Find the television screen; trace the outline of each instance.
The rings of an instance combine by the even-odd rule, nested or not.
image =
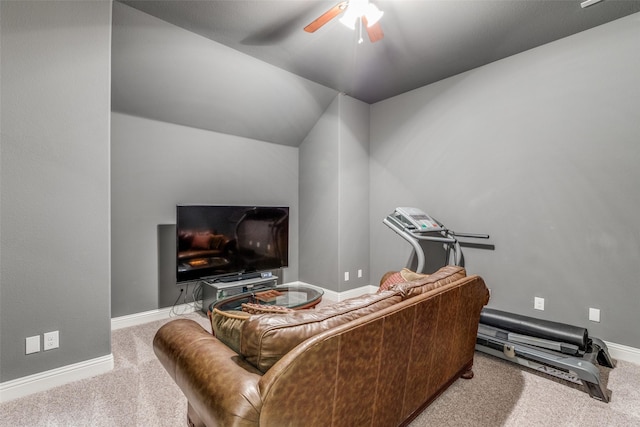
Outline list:
[[[178,205],[176,215],[176,278],[178,283],[214,278],[218,276],[237,275],[245,273],[279,269],[288,265],[289,207],[233,206],[197,205]]]

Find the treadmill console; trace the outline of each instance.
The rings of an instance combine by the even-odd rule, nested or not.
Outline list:
[[[392,215],[395,220],[405,228],[411,231],[418,232],[430,232],[443,230],[443,226],[423,211],[418,208],[410,207],[398,207]]]

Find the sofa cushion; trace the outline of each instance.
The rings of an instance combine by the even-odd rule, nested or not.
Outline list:
[[[251,316],[243,325],[240,343],[241,349],[240,353],[250,363],[264,373],[282,357],[299,344],[309,338],[319,333],[388,307],[401,301],[400,295],[394,291],[387,291],[381,293],[364,295],[315,309],[301,310],[283,314],[268,314]]]
[[[444,285],[451,283],[467,276],[464,267],[454,266],[444,266],[432,274],[421,278],[417,278],[416,280],[399,283],[391,286],[390,289],[401,293],[403,300],[420,294],[425,293]]]

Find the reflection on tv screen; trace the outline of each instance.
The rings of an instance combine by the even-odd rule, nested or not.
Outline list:
[[[176,272],[177,282],[194,281],[228,275],[237,275],[243,273],[279,269],[288,265],[289,207],[190,205],[177,205],[176,247]]]

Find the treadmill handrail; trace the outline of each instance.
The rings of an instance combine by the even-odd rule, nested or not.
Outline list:
[[[394,212],[383,219],[383,223],[411,244],[417,259],[417,263],[416,272],[423,272],[425,264],[425,253],[419,242],[424,241],[443,243],[446,245],[446,264],[451,264],[451,258],[453,258],[453,265],[461,265],[463,260],[460,243],[456,237],[483,239],[489,239],[489,234],[457,233],[448,229],[441,223],[418,209],[414,208],[397,208]],[[423,224],[418,220],[422,220],[428,218],[428,223]]]
[[[417,258],[417,263],[416,272],[422,272],[425,264],[425,255],[423,250],[418,242],[420,240],[439,242],[448,244],[450,249],[447,253],[447,261],[449,258],[449,252],[453,251],[454,263],[455,265],[459,265],[460,259],[459,255],[460,251],[460,246],[458,240],[452,237],[423,235],[415,232],[390,215],[383,219],[383,223],[394,231],[412,245]],[[444,229],[440,230],[431,230],[430,232],[446,233],[450,235],[448,229]]]
[[[411,244],[417,257],[418,266],[417,267],[417,271],[421,271],[424,267],[425,261],[425,257],[424,253],[416,240],[412,239],[412,233],[411,235],[406,231],[404,227],[401,229],[399,228],[386,217],[382,222],[398,234],[404,239]]]
[[[424,240],[431,241],[447,243],[456,243],[457,240],[453,238],[442,237],[432,236],[417,235],[417,234],[409,232],[412,236],[420,240]]]
[[[491,235],[487,234],[466,233],[460,233],[449,230],[448,229],[448,233],[457,237],[471,238],[484,239],[489,239]]]

